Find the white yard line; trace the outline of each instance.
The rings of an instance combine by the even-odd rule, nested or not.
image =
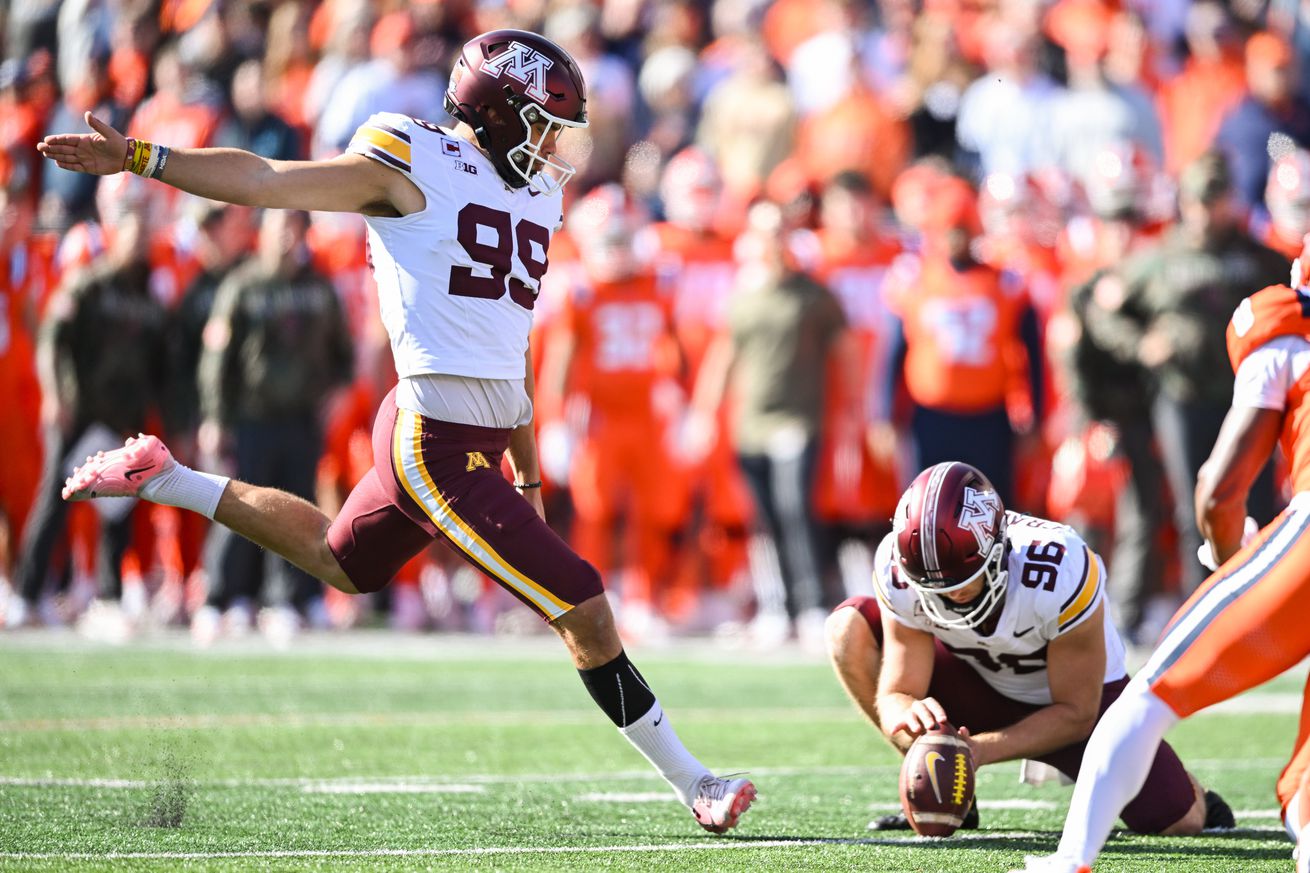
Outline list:
[[[285,713],[159,715],[120,715],[96,717],[23,719],[0,722],[0,733],[21,732],[140,730],[192,730],[258,727],[284,728],[327,727],[453,727],[512,726],[526,724],[558,726],[583,726],[603,723],[603,716],[594,709],[516,710],[497,712]],[[835,707],[804,709],[779,707],[743,709],[681,708],[674,717],[680,722],[738,719],[749,721],[766,720],[776,722],[842,722],[856,718],[851,708]]]
[[[344,782],[338,783],[305,784],[301,786],[301,790],[306,793],[358,795],[367,794],[408,794],[441,793],[464,794],[485,793],[486,787],[482,785],[451,783],[429,783],[359,782]]]
[[[672,798],[669,792],[592,792],[577,796],[574,801],[583,802],[626,803],[668,803]]]
[[[258,727],[301,729],[307,727],[448,727],[509,726],[527,723],[560,726],[599,724],[596,710],[585,709],[429,712],[259,713],[162,715],[117,715],[86,717],[18,719],[0,722],[0,733],[68,731],[155,730],[193,730]],[[740,709],[682,707],[674,715],[679,722],[737,720],[787,723],[844,722],[857,718],[853,710],[845,705],[804,709],[789,707],[765,707]],[[1299,714],[1303,700],[1300,693],[1254,693],[1219,704],[1196,716],[1202,718],[1234,715]]]
[[[266,850],[235,852],[0,852],[0,860],[33,861],[187,860],[251,859],[333,859],[399,857],[431,857],[505,855],[573,855],[617,852],[632,853],[717,851],[742,851],[771,848],[800,848],[822,846],[900,846],[926,842],[1004,842],[1017,839],[1054,838],[1054,833],[1034,831],[989,831],[958,834],[944,841],[913,837],[881,839],[872,838],[782,839],[750,841],[724,838],[709,842],[683,842],[667,844],[534,847],[512,846],[435,849],[307,850]],[[1242,828],[1232,833],[1257,837],[1284,833],[1281,828]]]
[[[446,776],[407,775],[403,776],[358,776],[311,779],[290,777],[208,780],[194,780],[196,786],[210,788],[300,788],[308,791],[317,786],[327,786],[324,793],[333,793],[330,786],[367,784],[396,786],[398,793],[408,786],[468,785],[472,786],[533,783],[586,783],[624,781],[660,781],[659,774],[651,770],[635,770],[594,773],[453,774]],[[0,787],[134,789],[155,787],[159,780],[139,780],[0,775]],[[753,777],[779,777],[809,775],[852,775],[891,774],[899,771],[899,764],[856,766],[776,767],[754,768],[748,772]],[[671,799],[673,794],[666,792],[660,796]]]
[[[333,793],[330,786],[367,784],[392,786],[400,794],[411,786],[488,785],[538,783],[603,783],[619,781],[659,781],[659,775],[651,770],[637,770],[582,773],[452,774],[362,775],[316,778],[293,777],[209,779],[194,779],[195,786],[209,788],[297,788],[311,792],[317,786],[326,786],[324,793]],[[0,775],[0,787],[126,789],[154,787],[159,780],[136,780],[112,778],[83,778],[54,776]],[[747,774],[756,779],[801,776],[866,776],[899,773],[899,764],[888,763],[875,765],[781,766],[751,768]],[[1238,759],[1188,758],[1188,765],[1196,769],[1277,769],[1287,762],[1280,758]],[[1018,798],[981,801],[983,808],[1004,809],[1048,809],[1050,801]],[[982,772],[980,776],[1008,781],[1013,773],[994,769]],[[889,804],[888,809],[900,808]]]
[[[529,847],[518,846],[436,849],[310,850],[274,850],[235,852],[92,852],[45,853],[1,852],[0,860],[66,860],[70,861],[109,860],[175,860],[339,858],[469,856],[490,855],[525,855],[590,854],[614,852],[636,853],[743,850],[821,846],[900,845],[918,843],[921,838],[908,837],[896,839],[850,838],[753,840],[749,841],[726,838],[713,841],[636,845]],[[960,840],[1004,840],[1042,836],[1036,831],[1008,831],[956,836]]]
[[[978,805],[981,810],[1024,810],[1033,811],[1040,810],[1044,811],[1057,809],[1065,805],[1053,801],[1017,798],[1003,799],[992,800],[979,799]],[[898,803],[886,802],[870,803],[867,807],[871,812],[889,812],[900,811],[903,807]]]

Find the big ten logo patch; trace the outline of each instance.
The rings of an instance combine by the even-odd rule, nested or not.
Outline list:
[[[491,466],[482,452],[467,452],[467,458],[466,471],[470,472],[480,468],[490,469]]]

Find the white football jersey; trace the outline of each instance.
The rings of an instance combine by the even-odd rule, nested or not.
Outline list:
[[[358,130],[347,149],[401,171],[425,194],[426,208],[405,217],[366,216],[371,261],[378,288],[381,318],[388,332],[398,375],[443,374],[488,379],[523,379],[529,332],[551,237],[562,223],[562,194],[536,195],[529,186],[513,189],[504,183],[487,157],[471,144],[434,125],[394,113],[376,113]]]
[[[900,623],[932,634],[951,651],[971,665],[988,684],[1005,697],[1039,706],[1051,703],[1046,653],[1050,641],[1085,622],[1105,600],[1105,573],[1102,561],[1070,526],[1035,517],[1007,511],[1008,569],[1006,597],[994,632],[985,636],[976,629],[950,629],[934,624],[925,613],[913,588],[898,578],[893,557],[893,534],[884,538],[875,555],[874,586],[882,610]],[[1107,658],[1104,682],[1114,681],[1126,675],[1123,645],[1106,608],[1103,619]]]

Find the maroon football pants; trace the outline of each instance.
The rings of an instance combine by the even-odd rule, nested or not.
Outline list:
[[[373,431],[374,466],[352,491],[327,533],[328,545],[344,571],[360,592],[376,591],[387,584],[401,566],[437,537],[442,537],[466,559],[551,622],[603,590],[598,572],[569,548],[503,476],[500,463],[511,431],[436,421],[396,407],[393,388],[379,408]]]

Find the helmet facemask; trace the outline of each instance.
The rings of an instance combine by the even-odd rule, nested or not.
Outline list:
[[[518,175],[538,194],[552,194],[561,190],[577,171],[571,164],[556,154],[545,154],[544,147],[553,130],[561,131],[566,128],[587,128],[587,121],[573,121],[553,115],[534,103],[526,102],[518,109],[525,133],[524,141],[507,152],[510,168]]]
[[[981,567],[969,577],[960,581],[948,579],[934,580],[918,580],[905,573],[906,580],[914,590],[925,613],[934,624],[950,629],[972,629],[984,624],[1004,602],[1008,579],[1007,556],[1004,521],[1003,521]],[[982,590],[976,598],[963,604],[957,604],[944,595],[965,588],[981,578],[983,582]]]

